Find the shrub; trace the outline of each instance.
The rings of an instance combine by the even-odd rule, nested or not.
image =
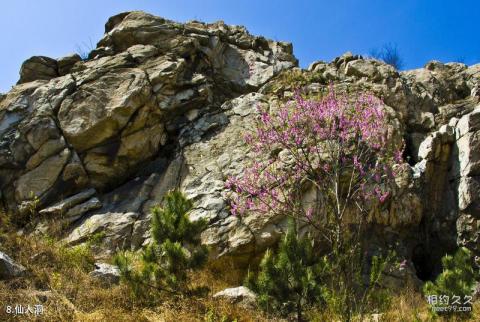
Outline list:
[[[139,259],[132,253],[122,253],[117,255],[114,260],[120,270],[122,278],[132,289],[135,295],[146,295],[153,291],[162,291],[173,293],[188,291],[189,271],[200,269],[206,263],[208,252],[206,246],[200,245],[199,234],[205,227],[206,223],[203,219],[193,222],[189,220],[188,214],[192,207],[192,203],[188,200],[178,191],[171,191],[165,196],[162,208],[156,207],[152,208],[151,231],[153,242],[142,251]]]
[[[288,231],[281,241],[277,253],[267,250],[261,262],[259,272],[256,276],[250,270],[244,283],[258,294],[257,300],[260,307],[270,313],[275,312],[285,316],[291,312],[295,312],[297,321],[302,321],[305,310],[319,305],[345,320],[351,319],[352,315],[358,314],[361,320],[368,309],[378,307],[382,309],[388,306],[390,298],[388,291],[380,289],[380,283],[386,266],[392,263],[395,256],[393,252],[389,252],[386,256],[373,256],[369,259],[363,258],[360,252],[353,254],[336,254],[332,256],[320,256],[314,239],[309,235],[299,238],[295,221],[291,220]],[[360,263],[369,264],[365,269],[354,267]],[[360,286],[354,289],[353,285]]]
[[[384,275],[385,268],[393,263],[395,257],[394,252],[389,252],[385,255],[378,255],[367,258],[360,247],[354,247],[350,246],[345,248],[345,253],[336,253],[328,258],[326,269],[327,283],[324,295],[327,305],[330,311],[340,317],[344,321],[350,321],[356,317],[362,322],[366,313],[377,313],[387,307],[390,300],[390,296],[388,290],[383,289],[379,286]]]
[[[94,267],[95,259],[91,250],[91,246],[89,243],[85,243],[85,244],[73,246],[71,247],[62,245],[59,249],[59,257],[61,261],[66,265],[72,266],[82,270],[82,271],[87,272],[91,271]]]
[[[456,312],[445,311],[442,309],[452,305],[453,300],[461,302],[455,303],[458,307],[463,306],[471,308],[471,303],[465,303],[471,297],[475,283],[475,272],[471,260],[471,253],[467,248],[461,247],[453,256],[449,255],[445,255],[442,259],[443,272],[438,276],[434,282],[426,282],[423,288],[423,291],[428,300],[434,314],[441,312],[448,315]]]
[[[315,232],[317,243],[326,247],[323,253],[327,254],[336,286],[331,285],[345,294],[343,314],[347,320],[364,309],[355,296],[366,297],[357,291],[361,279],[357,277],[370,260],[364,256],[368,246],[361,242],[368,226],[369,212],[374,208],[379,208],[391,199],[390,187],[395,179],[394,165],[402,162],[401,146],[389,139],[387,116],[380,101],[371,95],[339,96],[332,89],[327,97],[319,100],[307,100],[297,93],[295,100],[278,109],[275,114],[261,109],[255,132],[246,135],[246,140],[254,152],[253,160],[240,177],[230,177],[226,184],[231,190],[231,212],[236,215],[248,214],[289,216],[308,224]],[[314,197],[305,200],[306,190]]]
[[[383,45],[382,49],[375,49],[371,50],[370,54],[373,58],[381,60],[399,70],[403,67],[404,64],[399,52],[397,45],[392,43],[388,43]]]
[[[324,287],[322,283],[322,279],[325,269],[325,258],[317,255],[314,249],[314,240],[307,236],[300,239],[295,222],[291,219],[288,231],[282,240],[277,253],[267,250],[260,265],[260,270],[257,276],[249,272],[246,281],[246,286],[255,291],[258,295],[258,302],[261,307],[268,312],[281,312],[284,316],[291,312],[296,312],[297,321],[301,321],[304,310],[306,306],[322,302],[322,295],[324,291]]]
[[[75,51],[80,57],[83,61],[89,60],[88,59],[89,55],[95,48],[94,43],[93,45],[92,40],[90,37],[88,42],[85,42],[85,41],[80,44],[77,44],[75,47]]]

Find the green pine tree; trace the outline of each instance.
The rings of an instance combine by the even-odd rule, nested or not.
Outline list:
[[[275,311],[285,315],[291,312],[296,312],[297,321],[302,321],[303,312],[306,306],[321,302],[324,289],[322,285],[321,280],[325,266],[324,258],[319,256],[314,250],[313,239],[308,237],[299,238],[295,222],[291,220],[288,230],[281,242],[278,250],[275,255],[270,249],[265,254],[261,262],[258,276],[249,271],[245,284],[258,294],[258,304],[265,310],[270,312]]]
[[[118,254],[115,258],[115,264],[119,267],[123,280],[129,284],[136,295],[147,295],[153,291],[165,291],[175,293],[188,291],[188,272],[201,268],[206,262],[208,254],[206,246],[200,244],[199,235],[206,226],[206,221],[200,220],[194,222],[190,221],[188,214],[192,207],[192,202],[186,198],[181,192],[174,190],[166,194],[162,207],[152,207],[151,232],[153,242],[143,250],[139,260],[135,260],[134,254],[130,253]]]
[[[475,272],[473,268],[471,260],[472,256],[470,250],[461,246],[454,256],[449,255],[445,255],[442,259],[443,272],[438,276],[434,282],[426,282],[423,288],[424,296],[435,296],[435,303],[431,306],[438,307],[443,307],[451,305],[454,296],[460,298],[462,305],[466,296],[470,296],[472,295],[475,282]],[[443,296],[443,300],[440,300],[440,296]],[[448,301],[444,298],[448,296]],[[447,314],[450,312],[444,312]]]

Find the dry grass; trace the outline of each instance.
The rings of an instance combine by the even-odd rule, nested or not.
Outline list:
[[[7,281],[0,281],[0,321],[206,321],[210,322],[223,321],[268,321],[261,312],[246,310],[240,307],[223,301],[213,300],[211,296],[215,292],[230,286],[219,274],[216,269],[209,268],[197,273],[192,281],[192,287],[205,286],[210,289],[209,295],[201,297],[167,297],[159,294],[159,304],[153,307],[146,307],[134,299],[126,286],[122,285],[105,288],[97,281],[91,278],[88,273],[93,269],[94,258],[88,246],[68,248],[56,239],[39,236],[20,236],[8,227],[8,220],[3,216],[0,222],[0,249],[26,267],[28,271],[26,276]],[[33,306],[42,303],[44,311],[41,316],[28,315],[14,316],[5,312],[6,305],[16,306],[16,304]]]
[[[471,315],[465,315],[461,314],[445,317],[439,316],[435,317],[430,314],[430,309],[422,294],[408,289],[393,297],[390,306],[385,312],[377,314],[371,314],[364,318],[364,322],[443,322],[457,321],[470,322],[480,321],[480,302],[475,303]],[[330,312],[326,311],[321,311],[321,312],[314,310],[315,311],[308,312],[310,320],[315,322],[332,321],[342,322],[339,318]]]
[[[19,236],[8,228],[8,222],[0,218],[0,249],[28,268],[28,275],[8,281],[0,281],[0,321],[170,321],[204,321],[208,322],[247,321],[280,321],[280,318],[270,318],[258,310],[248,310],[224,301],[215,300],[210,296],[221,289],[240,285],[244,275],[227,263],[211,266],[200,272],[195,273],[191,287],[207,286],[210,291],[206,296],[175,297],[160,295],[155,306],[146,306],[133,298],[126,286],[121,285],[105,288],[89,276],[88,272],[92,270],[94,258],[88,247],[66,248],[57,240],[52,238]],[[461,315],[449,318],[432,318],[426,302],[420,293],[407,290],[393,297],[389,309],[380,315],[368,317],[370,321],[460,321]],[[31,314],[16,317],[5,313],[6,305],[29,305],[42,304],[44,309],[43,315],[36,317]],[[306,313],[311,321],[341,321],[338,317],[326,310],[321,311],[317,309]],[[480,321],[480,302],[474,305],[473,313],[467,321]]]
[[[430,312],[430,309],[425,299],[422,294],[410,290],[406,290],[395,297],[388,311],[384,313],[379,321],[391,322],[402,321],[408,322],[413,321],[420,321],[424,322],[429,321],[437,321],[441,322],[454,321],[480,321],[480,303],[477,301],[474,305],[471,316],[460,313],[459,314],[446,317],[433,317]]]

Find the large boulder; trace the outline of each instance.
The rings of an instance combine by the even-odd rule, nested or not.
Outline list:
[[[49,80],[58,76],[59,76],[58,69],[58,65],[56,60],[48,57],[42,56],[33,56],[25,61],[22,65],[20,71],[20,78],[17,84],[20,84],[30,82],[37,80]]]
[[[66,139],[81,156],[86,171],[93,185],[98,188],[104,188],[113,181],[120,181],[129,174],[129,168],[134,167],[140,162],[150,158],[158,152],[161,145],[165,143],[166,139],[163,126],[160,120],[161,112],[154,109],[151,94],[152,89],[145,72],[140,69],[123,69],[116,72],[110,72],[91,82],[83,85],[76,91],[65,99],[60,107],[58,114],[59,123]]]
[[[47,83],[38,81],[19,85],[1,103],[0,110],[0,126],[3,130],[0,147],[1,164],[0,171],[0,185],[4,202],[9,210],[20,211],[25,208],[21,205],[38,197],[38,206],[42,207],[82,188],[89,182],[77,153],[69,147],[56,118],[56,113],[63,99],[75,89],[75,81],[70,75],[56,78]]]

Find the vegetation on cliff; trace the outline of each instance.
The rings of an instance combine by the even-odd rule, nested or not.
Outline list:
[[[126,12],[108,19],[104,37],[83,61],[77,54],[61,58],[31,57],[22,66],[19,84],[0,98],[0,206],[5,209],[0,226],[0,303],[24,305],[44,304],[43,317],[26,315],[21,318],[57,321],[79,320],[258,321],[297,319],[320,321],[373,319],[391,321],[466,319],[478,320],[478,301],[473,303],[473,313],[434,317],[424,295],[454,289],[467,295],[473,282],[470,269],[480,267],[479,227],[480,65],[432,62],[419,69],[401,72],[379,60],[346,53],[330,62],[315,61],[306,69],[299,69],[290,44],[250,35],[244,27],[194,21],[182,24],[141,12]],[[19,318],[0,308],[0,321]],[[249,284],[257,294],[241,285],[250,266]],[[461,247],[468,249],[469,256],[452,256]],[[295,219],[297,228],[288,230],[288,220]],[[209,261],[205,263],[205,245],[209,250]],[[425,294],[420,291],[427,281]]]

